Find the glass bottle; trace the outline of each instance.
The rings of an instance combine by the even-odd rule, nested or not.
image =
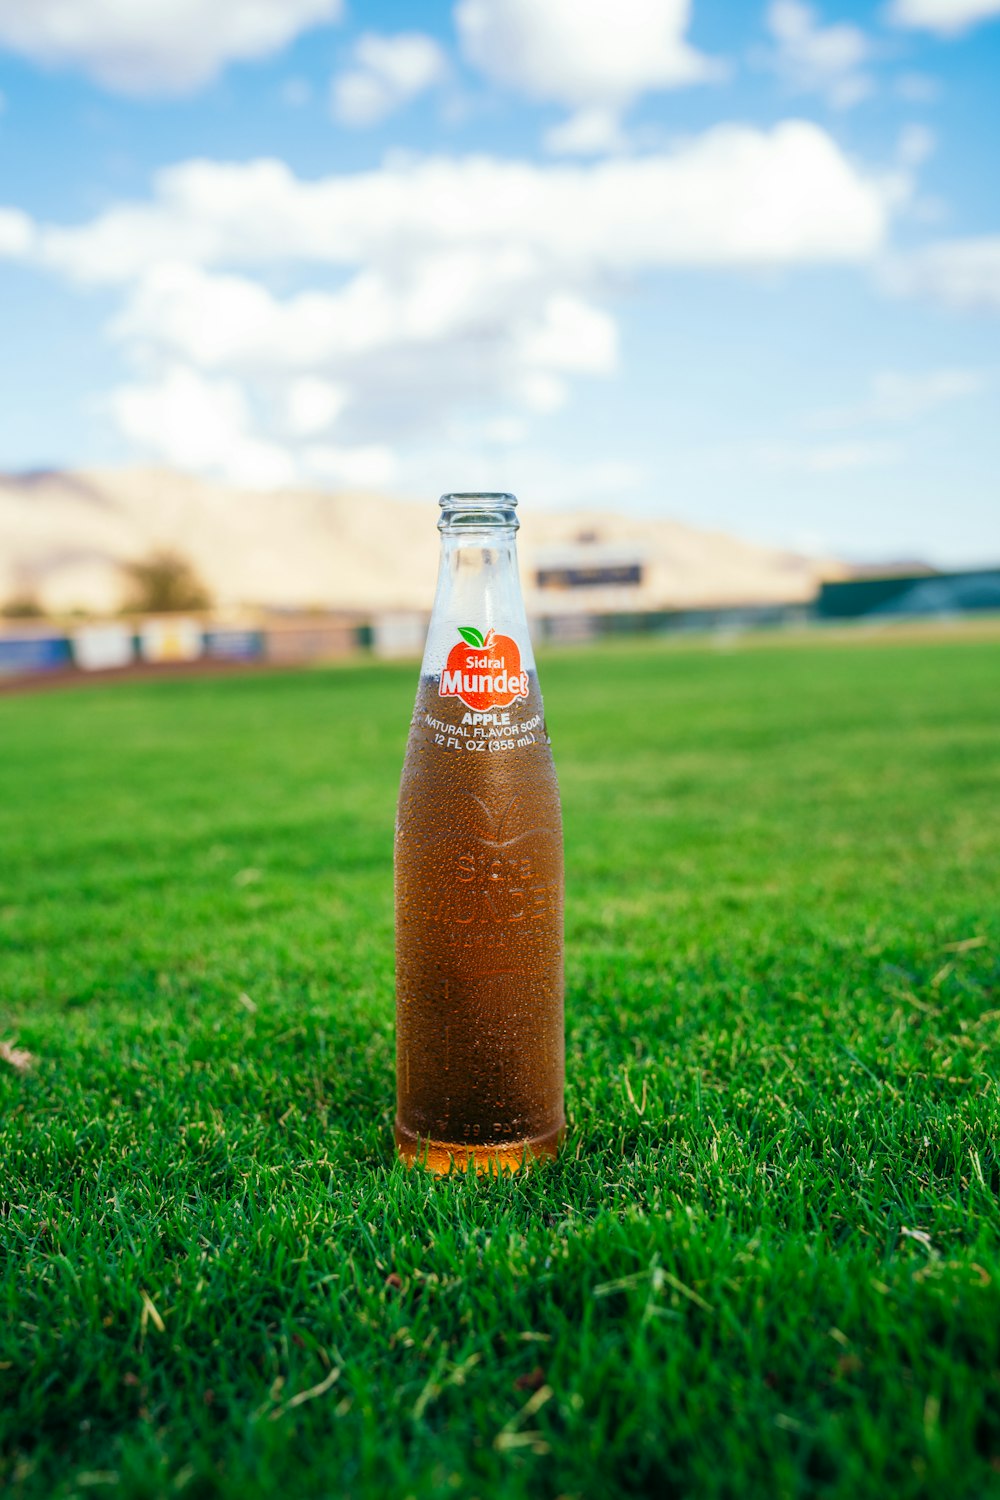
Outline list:
[[[403,1160],[436,1171],[518,1169],[535,1158],[554,1155],[564,1130],[563,915],[563,853],[559,794],[519,581],[516,551],[516,499],[510,494],[448,494],[440,500],[440,570],[401,781],[395,836],[397,1055],[396,1143]]]

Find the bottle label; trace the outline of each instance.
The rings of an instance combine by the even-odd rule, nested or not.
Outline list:
[[[439,693],[441,697],[458,697],[470,710],[481,710],[508,706],[520,699],[527,699],[529,688],[527,671],[522,670],[520,649],[512,637],[496,633],[491,627],[484,636],[476,627],[459,627],[460,641],[452,647],[440,678]]]

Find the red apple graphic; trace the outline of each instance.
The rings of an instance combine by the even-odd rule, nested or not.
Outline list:
[[[527,674],[522,671],[520,649],[512,638],[489,630],[485,637],[474,627],[458,627],[462,640],[451,649],[440,681],[439,694],[444,697],[457,696],[471,709],[479,711],[496,707],[507,707],[519,698],[527,698]]]

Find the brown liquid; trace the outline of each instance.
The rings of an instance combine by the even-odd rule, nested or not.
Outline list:
[[[563,860],[559,793],[536,679],[532,674],[528,700],[491,713],[497,721],[507,714],[510,725],[462,726],[467,707],[458,699],[439,697],[435,678],[421,680],[402,776],[395,841],[397,1025],[397,1146],[406,1163],[423,1162],[433,1170],[517,1168],[534,1156],[554,1155],[564,1127],[563,948]],[[514,748],[490,750],[503,742]]]

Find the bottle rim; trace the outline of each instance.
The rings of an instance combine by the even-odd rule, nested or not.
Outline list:
[[[478,532],[488,535],[500,532],[514,533],[520,528],[516,513],[517,499],[513,494],[505,492],[449,492],[440,497],[441,514],[438,523],[438,530],[447,534],[468,534]]]
[[[449,492],[441,495],[439,503],[442,510],[471,508],[482,509],[492,508],[501,509],[515,508],[518,502],[514,494],[507,492]]]

